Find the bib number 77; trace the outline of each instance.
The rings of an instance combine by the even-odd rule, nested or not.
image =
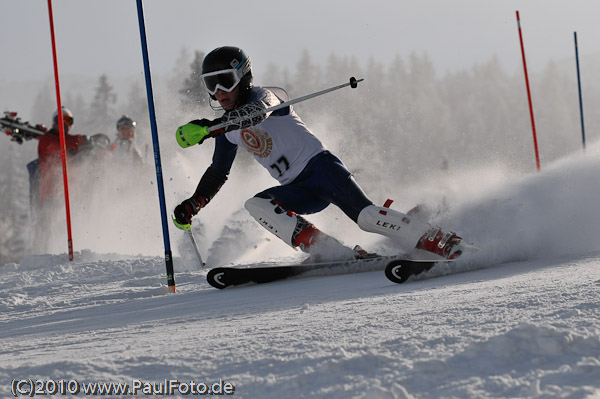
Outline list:
[[[286,171],[288,170],[290,166],[288,161],[285,156],[281,156],[276,162],[269,166],[273,169],[277,170],[280,176]]]

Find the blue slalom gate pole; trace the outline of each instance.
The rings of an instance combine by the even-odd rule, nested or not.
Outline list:
[[[174,293],[176,289],[175,283],[172,252],[171,252],[165,199],[159,143],[152,87],[148,52],[146,34],[142,4],[142,0],[137,0],[137,4],[140,34],[144,65],[147,94],[152,137],[159,198],[161,214],[164,243],[167,281],[169,287]]]
[[[577,32],[574,32],[575,55],[576,57],[577,76],[578,82],[579,101],[580,113],[581,124],[582,136],[582,142],[583,148],[585,151],[586,145],[585,133],[584,118],[583,106],[582,97],[581,83],[580,72],[580,67],[579,62],[578,49]]]

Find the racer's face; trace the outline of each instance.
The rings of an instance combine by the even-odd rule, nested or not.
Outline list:
[[[118,129],[118,134],[120,139],[126,141],[133,141],[135,138],[135,128],[131,126],[123,126],[119,128]]]
[[[237,102],[238,97],[239,93],[239,86],[230,92],[225,92],[219,89],[215,94],[216,99],[222,107],[226,110],[230,110],[234,108]]]
[[[73,124],[73,118],[66,115],[63,115],[63,119],[64,131],[65,134],[68,134]],[[56,120],[55,120],[53,125],[58,129],[58,124]]]

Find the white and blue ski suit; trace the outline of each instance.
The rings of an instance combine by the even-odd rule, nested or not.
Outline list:
[[[291,105],[229,127],[226,133],[216,137],[215,148],[211,165],[198,186],[196,193],[201,195],[209,201],[226,180],[239,147],[243,148],[250,152],[260,164],[264,166],[281,185],[273,187],[256,194],[256,197],[272,199],[281,204],[284,209],[300,214],[309,214],[319,212],[331,204],[338,206],[346,215],[356,222],[359,214],[364,208],[372,204],[341,160],[326,149],[319,139],[315,137],[296,113]],[[230,121],[261,109],[266,109],[287,100],[287,94],[282,89],[272,88],[252,87],[247,103],[224,114],[221,121]]]

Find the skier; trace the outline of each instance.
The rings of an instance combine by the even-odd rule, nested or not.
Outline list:
[[[301,215],[319,212],[331,204],[336,205],[364,231],[378,233],[396,240],[406,249],[418,248],[448,259],[458,258],[469,246],[453,232],[447,232],[389,208],[376,206],[365,194],[341,160],[325,148],[302,121],[291,106],[236,122],[238,118],[273,106],[288,100],[285,90],[254,86],[250,59],[241,48],[226,46],[211,51],[203,60],[201,77],[212,100],[216,100],[225,113],[216,120],[201,119],[192,121],[178,128],[176,135],[181,146],[200,144],[208,137],[215,136],[215,147],[212,162],[202,177],[194,194],[174,209],[174,222],[179,228],[189,229],[193,217],[212,200],[227,179],[238,148],[242,147],[251,152],[259,163],[263,165],[280,184],[259,193],[245,202],[245,208],[263,226],[293,248],[297,247],[310,254],[309,259],[318,259],[341,248],[346,249],[341,253],[360,257],[366,253],[357,246],[354,251],[320,230]],[[221,131],[209,133],[207,128],[223,122],[230,123]]]
[[[136,123],[133,119],[126,115],[123,115],[116,123],[117,132],[116,133],[116,138],[113,144],[115,148],[114,156],[119,160],[128,164],[139,165],[144,164],[142,154],[135,144],[134,141],[136,137]]]

